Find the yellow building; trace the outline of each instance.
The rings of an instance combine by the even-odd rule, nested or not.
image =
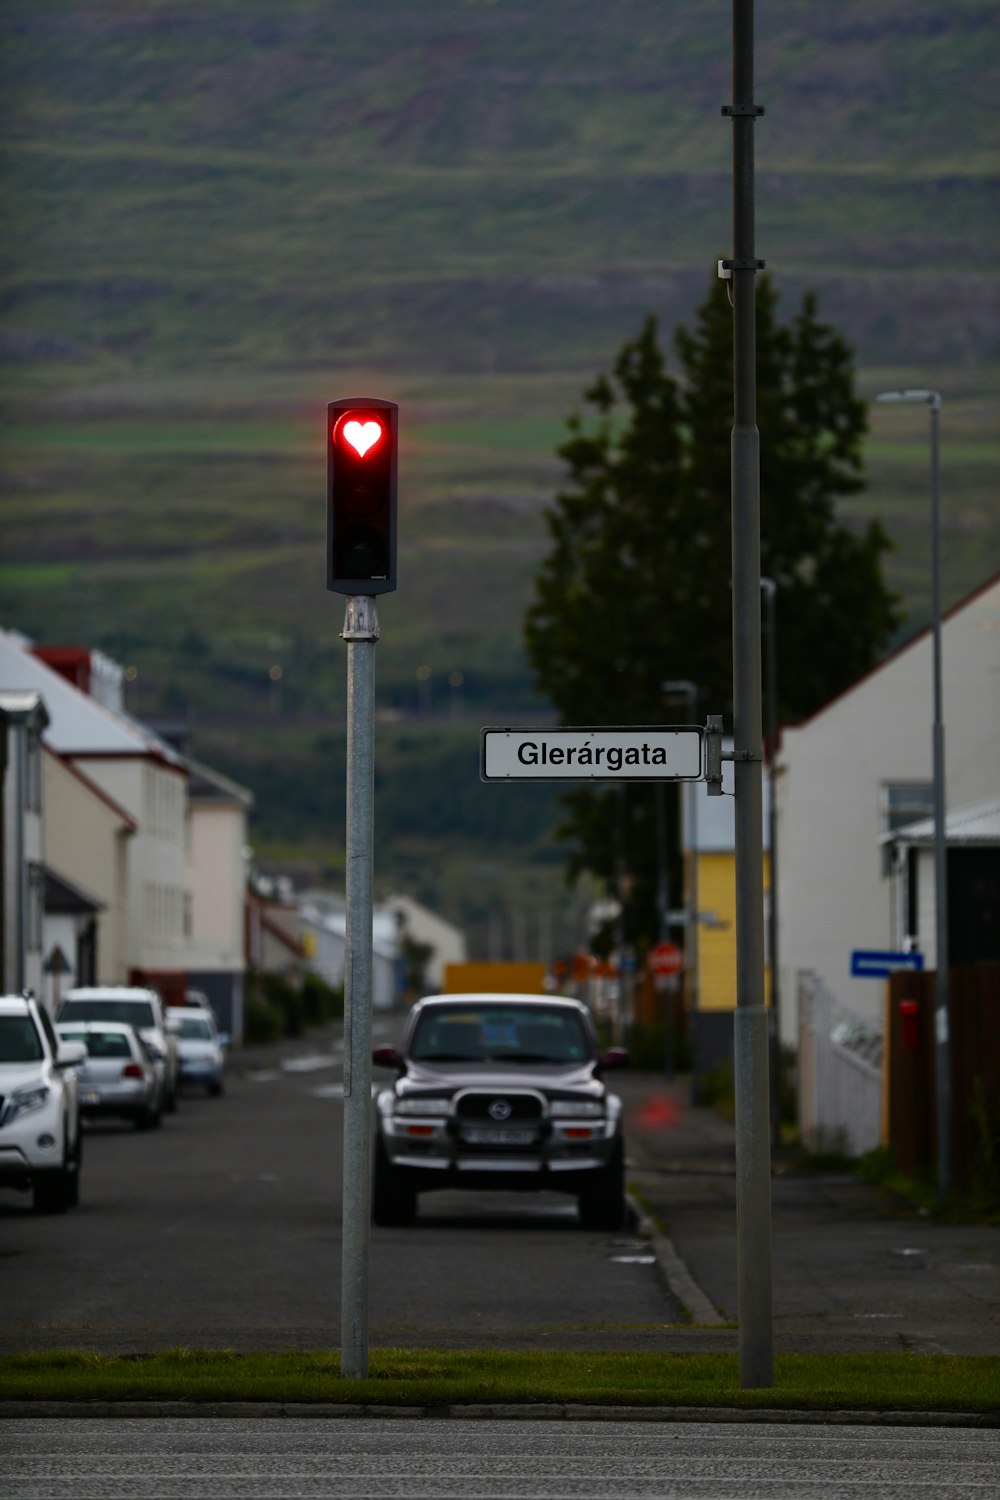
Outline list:
[[[690,911],[696,904],[699,920],[695,930],[689,929],[687,1000],[689,1010],[697,1008],[697,1065],[699,1070],[715,1067],[731,1058],[737,978],[736,941],[735,808],[732,792],[732,764],[724,761],[722,797],[708,798],[703,782],[685,788],[684,823],[685,857],[685,904]],[[769,899],[770,875],[767,847],[769,788],[766,775],[764,782],[764,838],[765,926]],[[770,1005],[770,971],[766,975],[766,999]]]

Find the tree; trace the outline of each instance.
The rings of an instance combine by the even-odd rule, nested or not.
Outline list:
[[[525,640],[537,688],[554,703],[564,724],[633,724],[678,722],[677,706],[667,712],[661,684],[668,679],[689,679],[701,688],[701,712],[727,712],[732,696],[730,450],[732,418],[732,317],[725,284],[714,280],[691,329],[679,328],[672,342],[681,377],[669,374],[653,318],[621,349],[610,375],[600,375],[584,392],[585,410],[571,413],[561,453],[569,480],[545,515],[552,541],[525,618]],[[763,276],[757,294],[758,423],[761,431],[761,572],[777,583],[780,717],[786,721],[808,714],[873,666],[898,622],[898,604],[882,578],[882,557],[891,544],[878,522],[854,528],[838,518],[836,503],[863,490],[862,438],[866,429],[866,406],[855,394],[851,350],[833,329],[817,320],[817,297],[808,293],[790,324],[779,323],[774,283]],[[574,842],[567,875],[590,869],[613,888],[630,887],[628,933],[632,941],[656,936],[653,788],[637,784],[625,790],[572,790],[563,798],[568,814],[559,835]]]

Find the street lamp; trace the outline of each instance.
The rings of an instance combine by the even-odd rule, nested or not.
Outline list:
[[[949,968],[945,810],[945,757],[942,691],[940,533],[939,422],[942,398],[939,392],[922,388],[880,393],[875,400],[881,404],[924,404],[930,408],[933,686],[933,775],[936,959],[935,1002],[937,1133],[939,1195],[946,1196],[951,1188],[950,1124],[951,1094],[949,1038]]]
[[[780,984],[779,961],[777,816],[776,781],[778,725],[777,689],[776,599],[777,585],[774,579],[763,576],[760,581],[766,607],[767,661],[767,707],[768,737],[770,741],[768,838],[769,850],[770,900],[768,918],[771,983],[770,1025],[771,1029],[770,1074],[771,1141],[774,1146],[780,1145]]]

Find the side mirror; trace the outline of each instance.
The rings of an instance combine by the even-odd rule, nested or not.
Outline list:
[[[599,1058],[599,1066],[604,1070],[613,1070],[629,1066],[631,1061],[629,1052],[625,1049],[620,1047],[614,1047],[605,1051]]]
[[[59,1042],[56,1058],[56,1066],[61,1069],[74,1067],[84,1063],[88,1055],[88,1051],[86,1046],[83,1042],[66,1040]]]
[[[395,1046],[381,1045],[373,1049],[372,1058],[374,1065],[385,1067],[401,1067],[401,1057]]]

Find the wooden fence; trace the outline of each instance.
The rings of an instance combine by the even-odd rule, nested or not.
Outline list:
[[[952,1177],[957,1188],[969,1187],[977,1162],[989,1148],[988,1137],[1000,1128],[1000,965],[986,964],[952,969],[949,978]],[[888,1142],[900,1167],[909,1174],[935,1166],[936,1159],[935,1022],[935,974],[899,971],[890,978],[887,997]]]

